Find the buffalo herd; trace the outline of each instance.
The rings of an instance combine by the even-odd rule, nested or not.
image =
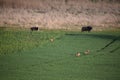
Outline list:
[[[92,27],[91,26],[85,26],[81,28],[81,32],[88,31],[89,33],[92,29]],[[31,31],[38,31],[38,27],[31,27],[31,29],[30,27]]]

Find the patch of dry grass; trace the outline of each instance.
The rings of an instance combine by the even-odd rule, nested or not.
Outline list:
[[[101,29],[105,27],[107,28],[112,27],[120,27],[120,4],[118,0],[113,0],[113,1],[108,3],[109,0],[102,1],[100,0],[62,0],[24,0],[0,0],[1,7],[0,10],[0,25],[12,25],[16,26],[29,27],[37,25],[39,27],[46,29],[80,29],[81,27],[82,26],[87,25],[91,25],[95,27],[96,27],[95,30],[99,28]]]

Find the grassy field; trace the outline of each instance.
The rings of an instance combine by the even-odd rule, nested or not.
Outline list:
[[[58,31],[55,32],[51,31],[45,31],[33,32],[28,29],[23,29],[13,28],[15,29],[7,28],[0,28],[0,42],[1,46],[0,50],[0,54],[15,53],[17,50],[18,52],[33,48],[40,46],[38,45],[43,45],[43,44],[48,42],[51,38],[55,38],[59,37]]]
[[[119,80],[120,78],[120,48],[120,32],[119,30],[115,31],[111,31],[91,32],[92,33],[84,32],[82,33],[78,31],[65,31],[43,30],[36,32],[32,32],[27,29],[16,29],[0,28],[0,80]],[[83,54],[86,50],[90,50],[90,53],[87,55]],[[82,53],[81,54],[78,58],[74,55],[78,52]],[[51,42],[50,39],[54,39]]]

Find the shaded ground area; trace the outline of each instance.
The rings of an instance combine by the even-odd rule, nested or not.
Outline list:
[[[120,36],[110,35],[109,35],[101,34],[103,35],[99,34],[67,34],[65,35],[71,36],[75,36],[82,37],[83,36],[97,38],[106,39],[110,39],[111,41],[100,49],[96,51],[99,51],[97,52],[104,50],[105,49],[116,42],[116,41],[120,41]],[[112,52],[113,52],[119,49],[120,47],[119,47],[115,48],[116,49],[109,51]]]

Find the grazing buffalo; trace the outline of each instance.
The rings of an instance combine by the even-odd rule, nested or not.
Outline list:
[[[82,27],[81,31],[83,32],[84,31],[88,31],[89,33],[92,29],[92,27],[90,26],[84,26],[86,27]]]
[[[30,27],[31,31],[38,31],[38,27],[31,27],[31,29]]]

